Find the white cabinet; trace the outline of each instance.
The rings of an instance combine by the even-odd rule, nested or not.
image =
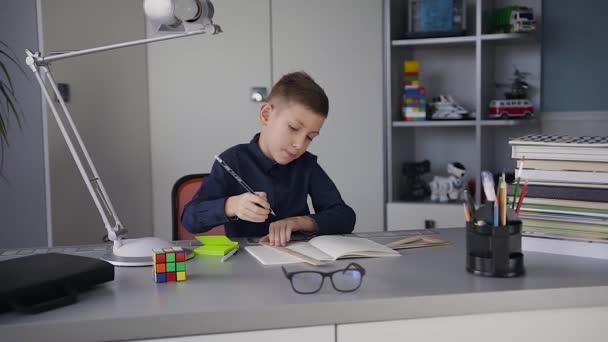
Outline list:
[[[608,340],[608,332],[605,328],[605,323],[608,318],[608,307],[599,307],[595,308],[583,308],[552,310],[502,313],[417,319],[368,323],[337,325],[337,342],[399,341],[420,341],[435,342],[458,341],[485,341],[502,342],[525,341],[569,342],[573,341],[600,342]]]
[[[387,230],[403,230],[429,228],[452,228],[464,226],[464,216],[462,204],[405,203],[387,203]],[[427,225],[432,223],[432,227]]]
[[[137,340],[143,342],[151,342],[155,341],[172,342],[231,342],[236,341],[259,342],[282,342],[286,341],[293,342],[335,342],[335,325],[329,325],[327,326],[321,326],[300,328],[284,329],[268,330],[208,335],[181,337],[157,339],[145,340]]]

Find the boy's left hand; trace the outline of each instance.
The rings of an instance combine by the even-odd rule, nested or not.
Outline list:
[[[269,234],[261,238],[259,242],[267,242],[271,246],[286,246],[290,240],[292,232],[301,231],[316,231],[316,223],[312,218],[305,216],[301,216],[299,217],[292,217],[272,222],[269,227]]]

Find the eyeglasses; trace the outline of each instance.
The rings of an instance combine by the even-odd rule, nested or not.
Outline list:
[[[350,263],[346,268],[328,272],[308,270],[289,272],[282,266],[283,271],[285,275],[290,281],[292,288],[296,293],[303,294],[311,294],[319,292],[321,290],[325,277],[329,277],[335,290],[342,292],[352,292],[358,289],[361,285],[363,277],[365,274],[365,269],[357,263]]]

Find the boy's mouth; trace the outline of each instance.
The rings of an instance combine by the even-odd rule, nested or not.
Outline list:
[[[285,149],[286,154],[291,158],[293,158],[297,156],[297,154],[295,153],[291,153],[290,151],[286,150]]]

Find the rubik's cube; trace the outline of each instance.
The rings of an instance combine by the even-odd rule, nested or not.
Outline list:
[[[154,267],[154,277],[156,282],[159,283],[181,281],[186,281],[186,252],[180,247],[172,247],[153,251]]]
[[[405,121],[421,121],[426,119],[426,92],[424,87],[420,86],[419,79],[419,65],[417,61],[405,60],[403,67],[404,74],[403,89],[403,99],[402,114]]]

